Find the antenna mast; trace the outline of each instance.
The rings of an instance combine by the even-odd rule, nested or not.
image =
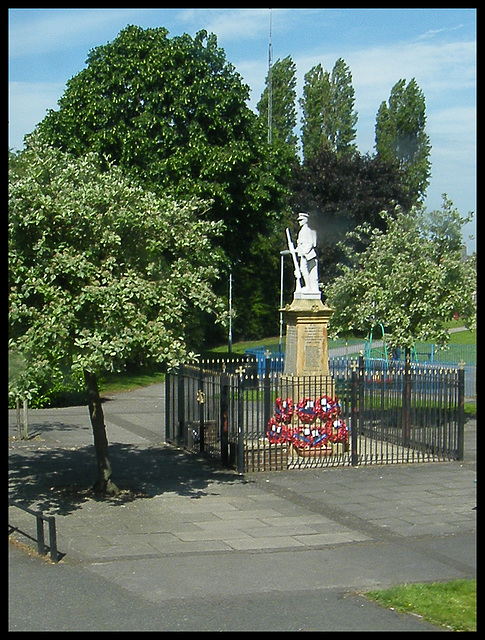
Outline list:
[[[268,144],[271,145],[272,143],[272,110],[273,106],[272,83],[272,9],[270,9],[269,41],[269,59],[268,82]]]

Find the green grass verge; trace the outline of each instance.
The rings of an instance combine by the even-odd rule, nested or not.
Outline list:
[[[427,583],[408,584],[378,591],[371,591],[363,594],[368,598],[384,606],[402,612],[410,612],[421,616],[430,623],[457,631],[476,631],[476,580],[454,580],[446,583]]]
[[[263,347],[272,351],[278,351],[279,343],[279,337],[271,337],[260,340],[243,341],[232,344],[232,353],[236,355],[245,354],[246,349]],[[340,347],[344,347],[346,344],[346,339],[328,339],[328,345],[330,349]],[[228,355],[228,345],[221,345],[210,350],[209,354],[221,354]],[[351,340],[347,341],[349,349],[349,354],[358,354],[358,350],[352,351],[352,343],[362,344],[365,339],[353,338]],[[283,351],[285,348],[285,337],[283,337]]]
[[[279,343],[279,337],[270,337],[259,340],[243,341],[232,344],[232,352],[235,354],[244,354],[246,349],[253,348],[263,347],[277,350]],[[475,345],[477,340],[477,334],[476,330],[466,330],[450,334],[449,345]],[[333,340],[329,340],[329,348],[333,348],[345,346],[346,340],[342,338]],[[227,354],[228,350],[227,343],[218,347],[211,349],[211,353]],[[365,343],[365,338],[352,337],[348,339],[349,346],[354,342]],[[458,327],[460,324],[453,322],[452,327]],[[283,350],[285,346],[285,337],[283,337]]]
[[[100,393],[111,393],[131,391],[136,389],[145,387],[154,384],[164,382],[165,378],[165,374],[161,372],[143,372],[129,371],[115,374],[106,374],[100,378],[99,383]]]
[[[233,343],[232,348],[232,353],[239,355],[244,354],[246,349],[262,347],[273,349],[277,349],[279,344],[279,337],[269,337],[260,340],[244,341]],[[228,345],[224,344],[213,348],[207,353],[214,354],[221,354],[228,355]]]

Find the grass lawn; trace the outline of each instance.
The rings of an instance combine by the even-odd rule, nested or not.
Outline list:
[[[476,345],[477,341],[477,330],[466,330],[461,332],[451,333],[450,338],[449,344],[470,345]]]
[[[239,355],[244,354],[246,349],[263,347],[271,350],[272,351],[278,351],[279,343],[279,337],[270,337],[259,340],[243,341],[232,344],[232,353]],[[329,348],[333,348],[345,346],[347,340],[343,339],[336,339],[334,340],[328,339]],[[228,349],[227,345],[222,345],[211,350],[210,354],[228,354]],[[351,338],[348,343],[356,342],[364,344],[365,338]],[[283,336],[283,352],[285,348],[285,336]]]
[[[233,343],[232,348],[232,353],[239,355],[244,354],[246,349],[251,348],[256,348],[261,347],[277,349],[279,342],[279,337],[271,337],[258,340],[244,341]],[[218,347],[211,349],[210,353],[219,354],[228,354],[228,348],[227,343]],[[284,347],[284,337],[283,339],[283,349]]]
[[[150,373],[144,372],[129,371],[115,374],[106,374],[100,378],[99,383],[100,393],[111,393],[129,391],[148,386],[154,384],[164,382],[165,378],[165,374],[161,372],[156,372]]]
[[[421,616],[430,623],[457,631],[476,631],[476,580],[454,580],[446,583],[419,583],[399,586],[384,590],[367,592],[364,595],[386,607],[395,609],[401,612],[410,612]]]

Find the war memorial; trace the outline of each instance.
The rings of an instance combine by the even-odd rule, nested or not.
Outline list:
[[[361,357],[329,359],[328,330],[333,310],[323,303],[318,277],[317,234],[310,226],[308,213],[301,212],[296,215],[299,227],[295,243],[288,228],[286,240],[292,261],[295,281],[292,302],[281,310],[286,326],[285,354],[265,355],[262,366],[250,355],[204,359],[193,365],[184,365],[166,376],[165,439],[167,443],[199,453],[241,473],[272,470],[299,469],[314,466],[348,466],[462,459],[464,422],[464,371],[454,368],[412,367],[403,362],[384,363]]]

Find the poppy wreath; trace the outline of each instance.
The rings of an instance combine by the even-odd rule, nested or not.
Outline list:
[[[328,396],[322,396],[315,401],[315,408],[318,418],[322,420],[326,421],[339,416],[341,412],[341,406],[339,402],[337,397],[331,398]]]
[[[344,421],[340,418],[330,421],[330,428],[332,432],[332,442],[348,443],[348,428]]]
[[[316,409],[315,402],[309,398],[304,398],[298,402],[296,410],[297,415],[301,422],[306,424],[310,424],[314,422],[317,417],[317,413]]]
[[[296,414],[301,424],[293,428],[289,426],[295,412],[294,404],[291,398],[284,400],[276,398],[274,415],[268,422],[266,435],[271,444],[291,443],[298,448],[322,447],[332,442],[348,443],[348,429],[345,423],[341,418],[341,406],[337,397],[322,396],[315,401],[309,398],[304,398],[297,403]]]
[[[268,439],[271,444],[282,444],[290,441],[291,439],[290,431],[285,423],[279,422],[273,417],[268,421],[268,427],[266,435]]]
[[[315,425],[302,425],[293,431],[292,436],[292,444],[298,448],[322,447],[325,446],[331,437],[332,434],[331,427],[329,428],[327,424],[323,424],[319,426]]]
[[[285,424],[290,423],[294,413],[294,408],[292,399],[288,398],[283,401],[282,398],[278,397],[275,402],[275,408],[274,417],[277,422],[281,422]]]

